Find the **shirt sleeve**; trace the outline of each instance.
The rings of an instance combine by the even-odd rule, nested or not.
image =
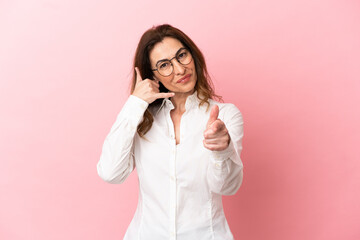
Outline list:
[[[210,151],[210,160],[207,177],[211,191],[218,194],[225,195],[231,195],[235,194],[242,184],[243,176],[243,165],[240,156],[242,150],[243,128],[243,120],[242,115],[235,105],[231,104],[230,105],[227,110],[225,110],[222,121],[224,122],[230,136],[230,142],[227,149],[220,151]]]
[[[119,184],[125,181],[125,180],[135,168],[134,151],[134,139],[137,129],[138,124],[142,121],[144,113],[148,106],[147,102],[135,96],[130,95],[117,117],[117,118],[110,131],[106,137],[102,148],[102,152],[97,167],[98,174],[104,181],[115,184]]]

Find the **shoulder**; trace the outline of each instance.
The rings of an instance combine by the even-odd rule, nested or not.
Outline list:
[[[153,115],[154,118],[161,110],[162,108],[163,110],[163,106],[165,103],[165,99],[163,99],[160,103],[160,101],[150,104],[148,108],[149,112]]]
[[[210,104],[209,111],[214,105],[218,105],[219,109],[219,118],[223,120],[224,121],[228,121],[234,118],[239,119],[242,121],[242,114],[241,112],[235,104],[231,103],[224,103],[216,101],[212,99],[208,99]]]

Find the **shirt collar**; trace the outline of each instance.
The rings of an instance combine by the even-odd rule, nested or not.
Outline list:
[[[197,91],[195,90],[193,94],[187,97],[187,99],[185,105],[185,109],[188,110],[199,105],[200,101],[198,97],[197,96]]]
[[[188,96],[186,100],[185,107],[186,111],[190,110],[192,108],[196,107],[196,105],[199,105],[200,101],[200,100],[197,96],[197,91],[195,90],[193,94]],[[170,110],[174,109],[174,108],[173,104],[169,98],[164,98],[161,104],[156,113],[157,114],[165,105],[165,108],[169,108]]]

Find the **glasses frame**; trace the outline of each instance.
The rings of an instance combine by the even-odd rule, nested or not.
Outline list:
[[[169,76],[173,73],[174,69],[174,67],[171,61],[175,58],[179,64],[180,63],[183,66],[185,66],[191,63],[193,59],[192,55],[189,49],[185,47],[183,47],[179,49],[176,53],[174,57],[170,59],[165,59],[161,61],[161,63],[165,61],[169,61],[171,65],[172,69],[171,73],[167,75],[164,75],[159,72],[158,67],[155,69],[150,69],[153,71],[157,71],[160,75],[165,77]],[[185,50],[183,49],[187,50],[190,55],[191,59],[188,64],[183,64],[179,61],[178,56],[179,53],[183,50]],[[158,61],[157,66],[159,63]]]

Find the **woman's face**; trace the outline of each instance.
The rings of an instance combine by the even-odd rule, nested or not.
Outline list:
[[[173,71],[170,75],[165,77],[160,75],[158,71],[154,71],[154,78],[162,83],[169,91],[177,93],[184,93],[193,94],[197,78],[195,66],[194,59],[187,65],[183,65],[177,61],[175,57],[179,50],[179,49],[184,48],[183,44],[178,40],[174,38],[169,37],[165,37],[162,42],[155,44],[149,55],[150,60],[152,69],[156,69],[158,61],[165,59],[171,60],[173,67]]]

